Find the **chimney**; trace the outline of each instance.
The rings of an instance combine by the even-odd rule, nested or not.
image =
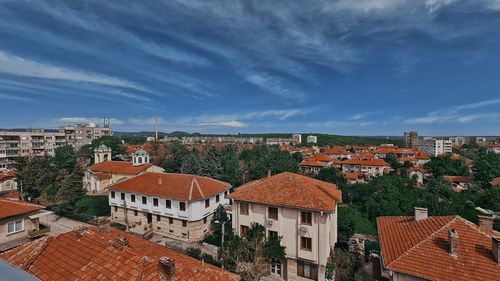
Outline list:
[[[449,249],[449,254],[455,258],[458,258],[458,248],[459,238],[458,234],[454,228],[448,230]]]
[[[115,239],[116,242],[123,246],[128,246],[128,239],[125,237],[117,236]]]
[[[428,218],[428,209],[426,208],[415,207],[415,221],[417,221],[424,220]]]
[[[175,261],[165,256],[163,256],[159,258],[158,263],[160,274],[161,280],[164,280],[175,281]]]
[[[163,181],[162,177],[160,177],[162,176],[158,177],[157,182],[158,185],[162,185]]]
[[[479,221],[478,225],[483,228],[490,230],[493,230],[493,226],[494,220],[493,216],[480,216],[482,215],[478,216],[479,220]]]
[[[267,175],[269,177],[271,177],[271,171],[269,168]]]
[[[497,265],[500,265],[500,237],[492,237],[492,249],[494,260],[496,261]]]

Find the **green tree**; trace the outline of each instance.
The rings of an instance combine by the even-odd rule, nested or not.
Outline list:
[[[222,168],[220,180],[230,183],[233,188],[241,185],[242,181],[242,173],[237,155],[236,147],[229,145],[224,147],[221,154],[220,160],[221,168]]]
[[[425,168],[432,172],[435,177],[439,177],[447,175],[452,176],[469,176],[470,174],[469,168],[463,160],[459,159],[452,159],[451,155],[447,153],[447,155],[435,157],[432,157],[430,161],[425,164]]]
[[[206,176],[211,178],[220,179],[222,173],[222,169],[220,155],[216,148],[213,145],[208,151],[201,163],[202,173],[202,175]]]
[[[55,154],[52,160],[55,165],[58,169],[64,169],[68,171],[68,172],[72,172],[74,167],[76,166],[77,160],[77,156],[72,146],[67,145],[65,146],[57,147],[54,151]]]
[[[336,168],[332,167],[324,169],[323,170],[322,168],[316,177],[316,179],[332,183],[334,183],[341,189],[344,187],[348,185],[347,179],[342,175],[341,171]]]
[[[184,145],[178,142],[173,142],[175,143],[170,144],[168,148],[169,152],[169,156],[168,158],[163,165],[164,168],[166,172],[177,173],[181,172],[182,163],[183,163],[185,158],[191,153],[188,148]]]
[[[183,162],[182,163],[180,171],[182,173],[188,174],[199,175],[201,172],[201,166],[199,162],[194,153],[189,153],[185,158]]]
[[[103,144],[110,148],[112,152],[112,160],[122,160],[123,156],[127,155],[127,152],[122,142],[122,139],[118,137],[112,136],[103,136],[101,137],[93,140],[92,143],[92,152],[102,144]]]

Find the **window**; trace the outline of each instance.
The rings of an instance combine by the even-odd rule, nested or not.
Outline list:
[[[224,197],[227,197],[228,193],[228,191],[225,191],[224,193]]]
[[[136,197],[133,193],[131,196],[131,202],[136,202]]]
[[[179,207],[180,211],[185,211],[186,210],[186,206],[185,202],[179,202]]]
[[[182,225],[183,227],[187,227],[187,220],[182,220]]]
[[[111,198],[115,198],[115,191],[111,191]]]
[[[277,239],[278,237],[278,232],[276,231],[269,231],[269,238],[272,239]]]
[[[117,206],[114,206],[114,211],[117,212],[118,210]]]
[[[269,207],[268,210],[268,218],[275,220],[279,219],[278,218],[278,208],[274,207]]]
[[[159,202],[159,199],[157,198],[153,198],[153,204],[154,206],[158,206]]]
[[[121,200],[125,200],[125,193],[122,192],[121,195]]]
[[[208,208],[210,205],[210,199],[206,199],[205,202],[205,208]]]
[[[317,265],[298,260],[297,263],[297,275],[301,277],[304,277],[310,279],[317,280],[318,276],[318,269]]]
[[[301,223],[305,225],[312,225],[312,213],[310,212],[306,212],[302,211],[301,214]]]
[[[301,249],[303,250],[312,251],[312,239],[310,238],[305,237],[301,237]]]
[[[217,194],[215,198],[217,199],[215,199],[217,204],[218,203],[220,202],[220,196],[218,195]]]
[[[161,216],[160,215],[156,215],[156,219],[157,221],[161,221]]]
[[[147,204],[147,197],[146,196],[142,196],[142,204]]]
[[[173,223],[173,218],[169,218],[169,224],[172,225]]]
[[[207,217],[204,217],[203,219],[203,223],[206,224],[207,222]]]
[[[24,231],[24,225],[23,220],[16,220],[18,221],[10,222],[7,225],[8,230],[8,234],[10,234],[18,232]]]
[[[134,210],[134,216],[138,216],[138,211],[136,210]]]
[[[249,228],[248,226],[242,225],[240,227],[240,232],[241,236],[246,236],[248,232]]]
[[[167,209],[171,209],[171,200],[166,200],[165,203],[165,205]]]
[[[242,203],[244,202],[240,203],[240,214],[243,215],[248,215],[249,213],[249,204],[247,203]]]

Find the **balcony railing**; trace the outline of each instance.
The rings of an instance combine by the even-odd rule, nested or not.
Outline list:
[[[40,224],[38,230],[32,230],[28,231],[28,236],[29,238],[33,238],[41,236],[45,234],[46,233],[50,232],[50,226],[46,225]]]

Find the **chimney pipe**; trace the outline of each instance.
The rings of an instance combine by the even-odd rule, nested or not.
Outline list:
[[[415,207],[415,221],[417,221],[424,220],[428,218],[428,209],[426,208]]]
[[[119,243],[120,245],[124,246],[128,246],[128,239],[125,237],[124,237],[119,236],[115,238],[115,241]]]
[[[496,260],[497,265],[500,265],[500,237],[492,237],[492,250],[494,258],[495,262]]]
[[[493,230],[493,226],[494,220],[493,216],[483,216],[479,215],[478,218],[479,218],[479,222],[478,224],[479,226],[489,230]]]
[[[449,254],[455,258],[458,258],[459,253],[458,252],[458,248],[459,238],[458,234],[454,228],[448,230],[449,250]]]
[[[269,168],[267,176],[270,177],[271,177],[271,170]]]
[[[162,280],[176,281],[175,280],[175,261],[165,256],[163,256],[159,258],[158,263],[160,273],[161,279]]]

